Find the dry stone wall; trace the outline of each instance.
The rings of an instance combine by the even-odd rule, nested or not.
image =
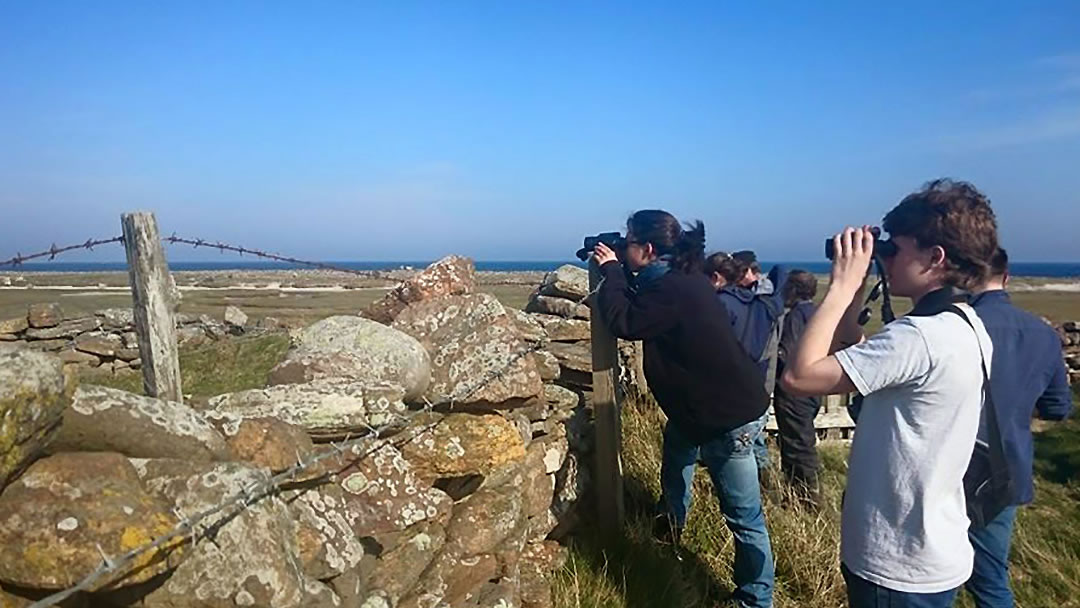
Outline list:
[[[118,312],[67,320],[57,307],[37,307],[26,317],[0,327],[14,339],[0,348],[0,416],[5,422],[0,453],[0,601],[20,606],[78,582],[101,564],[101,552],[115,557],[170,530],[186,516],[221,503],[318,452],[331,454],[286,483],[251,497],[245,508],[213,514],[192,534],[173,539],[71,599],[67,604],[159,608],[261,606],[272,607],[542,608],[552,605],[548,574],[562,563],[564,551],[557,541],[574,528],[588,490],[589,416],[582,389],[559,383],[559,363],[530,355],[519,361],[510,355],[531,348],[511,314],[495,300],[461,285],[437,287],[439,277],[457,281],[468,274],[445,272],[419,280],[426,296],[409,295],[406,307],[384,307],[385,325],[357,316],[296,332],[287,361],[300,362],[278,385],[214,397],[202,409],[91,385],[76,386],[70,365],[34,342],[62,339],[74,351],[81,335],[122,336],[130,327]],[[80,332],[37,338],[25,332],[77,326]],[[347,449],[330,448],[324,441],[349,438]],[[227,324],[214,323],[214,332],[235,333]],[[473,390],[469,379],[491,379]],[[207,332],[204,320],[190,325]]]

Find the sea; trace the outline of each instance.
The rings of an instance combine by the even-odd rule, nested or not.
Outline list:
[[[307,266],[275,262],[239,261],[199,262],[169,262],[170,269],[174,271],[280,270],[294,270],[311,268]],[[15,268],[0,268],[0,272],[93,272],[126,271],[128,266],[123,262],[76,263],[68,262],[43,262],[39,263],[26,263]],[[1010,264],[1011,275],[1019,277],[1062,278],[1080,278],[1080,263],[1054,263],[1018,262]],[[479,261],[474,264],[478,271],[511,272],[534,271],[549,271],[567,263],[584,267],[584,262],[574,261]],[[432,261],[327,261],[328,265],[355,270],[392,270],[405,268],[422,269]],[[821,274],[828,274],[830,267],[827,261],[808,262],[782,262],[787,266]],[[767,271],[775,262],[762,262],[762,267]]]

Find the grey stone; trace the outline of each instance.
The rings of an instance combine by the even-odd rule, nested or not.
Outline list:
[[[327,483],[317,487],[285,491],[283,497],[297,526],[298,552],[304,574],[313,579],[324,580],[349,572],[359,565],[365,553],[362,543],[352,530],[358,517],[349,507],[343,492],[339,487]]]
[[[26,317],[21,317],[0,321],[0,333],[7,334],[17,334],[26,330],[30,327]]]
[[[509,309],[508,311],[515,323],[522,339],[528,342],[536,343],[546,340],[548,337],[543,325],[537,318],[539,315],[532,314],[516,309]]]
[[[77,389],[71,404],[64,412],[62,425],[49,448],[52,452],[100,451],[117,452],[130,457],[147,458],[174,458],[195,461],[225,460],[229,454],[224,438],[196,411],[182,404],[138,395],[115,389],[85,384]]]
[[[72,349],[69,349],[58,352],[58,356],[64,364],[69,364],[84,365],[90,367],[97,367],[101,365],[101,359],[96,355],[79,351]]]
[[[294,348],[287,354],[286,359],[271,372],[270,384],[290,384],[331,377],[352,380],[363,383],[394,383],[404,388],[406,402],[418,399],[428,388],[431,377],[431,363],[428,353],[416,339],[402,332],[371,320],[353,316],[337,316],[321,320],[298,333]]]
[[[371,304],[363,313],[365,317],[386,324],[391,323],[408,305],[450,295],[462,295],[472,293],[475,287],[475,267],[471,259],[459,256],[452,255],[435,262],[417,275],[406,280],[388,293],[382,299]]]
[[[246,326],[248,322],[248,315],[236,306],[226,306],[224,314],[225,323],[235,327],[242,328]]]
[[[589,294],[589,274],[587,270],[573,265],[564,265],[546,275],[540,289],[540,293],[547,296],[552,296],[574,300],[580,300]]]
[[[560,367],[558,358],[550,352],[545,350],[536,350],[533,354],[541,379],[545,382],[550,382],[560,377]]]
[[[425,397],[433,403],[496,404],[529,398],[540,393],[542,383],[533,358],[523,356],[526,346],[519,336],[516,326],[500,302],[488,293],[462,296],[447,296],[411,305],[399,314],[392,326],[418,339],[431,355],[432,380]]]
[[[558,360],[561,366],[579,372],[592,373],[592,355],[590,346],[587,344],[571,343],[552,343],[548,345],[548,349]]]
[[[211,398],[205,414],[209,419],[231,421],[230,425],[238,425],[240,420],[251,418],[275,418],[302,428],[314,438],[327,439],[361,435],[371,427],[380,427],[399,421],[407,410],[403,402],[404,389],[392,383],[368,383],[327,380],[317,380],[303,384],[287,384],[226,394]]]
[[[37,340],[46,340],[60,338],[71,338],[83,333],[96,330],[100,327],[100,320],[95,317],[87,317],[78,319],[64,320],[55,325],[44,328],[34,328],[26,330],[25,334],[27,338]]]
[[[100,318],[105,328],[119,330],[128,329],[134,326],[134,314],[132,308],[111,308],[97,311],[96,315]]]
[[[534,314],[533,317],[542,325],[549,340],[564,342],[587,341],[591,339],[591,322],[579,319],[568,319],[558,316],[547,314]]]
[[[538,295],[534,295],[528,302],[525,309],[526,312],[535,313],[542,313],[561,316],[565,318],[572,318],[589,319],[591,314],[588,306],[584,304],[579,304],[570,300],[550,296]]]
[[[75,348],[80,351],[89,353],[106,358],[115,358],[117,354],[118,350],[122,349],[122,341],[120,337],[113,334],[91,335],[86,334],[78,336],[75,340]]]

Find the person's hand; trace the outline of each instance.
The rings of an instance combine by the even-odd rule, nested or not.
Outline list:
[[[869,270],[872,259],[874,242],[875,238],[869,225],[858,228],[846,227],[843,232],[834,236],[834,249],[835,253],[831,273],[830,290],[836,290],[849,298],[854,297],[862,286]]]
[[[605,244],[601,242],[596,245],[594,249],[594,258],[596,261],[598,266],[602,266],[609,262],[616,262],[618,261],[616,253],[609,247]]]

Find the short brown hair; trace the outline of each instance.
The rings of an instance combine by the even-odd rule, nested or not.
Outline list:
[[[998,277],[1003,276],[1009,271],[1009,260],[1007,252],[1004,248],[999,247],[991,261],[991,276]]]
[[[786,306],[791,307],[800,301],[811,300],[816,296],[818,283],[816,276],[808,271],[802,270],[792,270],[789,274],[786,282],[784,286],[782,295]]]
[[[907,196],[885,216],[883,228],[893,236],[913,237],[920,248],[940,246],[945,250],[945,282],[968,290],[984,282],[989,275],[991,261],[998,249],[996,220],[988,198],[970,183],[943,178],[929,182],[920,190]]]

